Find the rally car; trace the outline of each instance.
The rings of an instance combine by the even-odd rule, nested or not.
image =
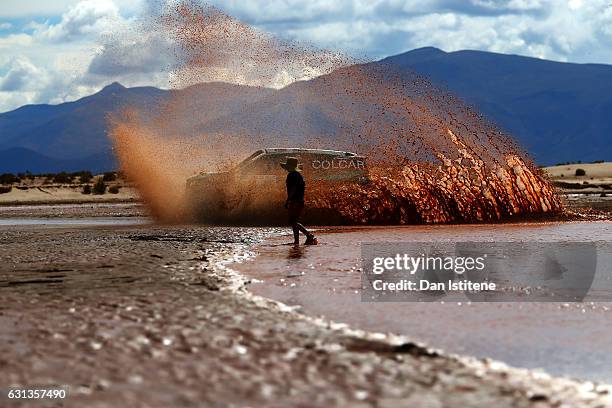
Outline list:
[[[265,148],[257,151],[229,171],[213,173],[203,172],[187,179],[186,190],[192,207],[200,220],[213,223],[247,224],[251,225],[264,224],[273,224],[284,220],[283,205],[286,197],[285,180],[287,173],[280,165],[289,157],[296,157],[300,164],[300,168],[307,184],[307,197],[309,188],[322,185],[333,185],[339,183],[368,183],[368,172],[365,158],[350,152],[332,150],[291,148]],[[308,206],[306,218],[317,216],[317,223],[335,223],[332,219],[324,220],[333,216]]]

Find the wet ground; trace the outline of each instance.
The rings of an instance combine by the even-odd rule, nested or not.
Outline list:
[[[612,383],[612,356],[607,352],[612,344],[612,302],[612,291],[612,222],[568,222],[564,223],[533,223],[461,226],[412,226],[392,228],[377,227],[356,229],[324,230],[319,232],[320,246],[296,248],[282,244],[289,238],[277,238],[257,247],[258,258],[237,267],[255,281],[248,289],[257,294],[278,300],[289,305],[301,306],[305,313],[324,316],[365,330],[398,333],[450,352],[497,359],[518,367],[542,368],[553,374]],[[361,242],[387,242],[427,241],[444,242],[469,241],[494,242],[519,241],[563,242],[568,241],[595,242],[597,247],[597,274],[590,294],[583,303],[451,303],[445,302],[411,303],[364,303],[361,297]]]
[[[251,228],[214,228],[195,226],[160,226],[152,224],[60,225],[63,218],[54,216],[55,225],[0,225],[0,387],[50,384],[69,385],[70,397],[57,407],[125,407],[258,406],[498,406],[559,406],[561,401],[572,406],[612,406],[609,387],[552,378],[542,374],[507,368],[501,363],[440,355],[400,337],[370,334],[304,316],[282,305],[254,296],[242,288],[244,281],[225,266],[230,262],[249,257],[253,246],[279,230]],[[38,402],[24,403],[2,400],[0,406],[41,406]],[[132,214],[130,209],[110,208],[111,212]],[[10,218],[29,218],[15,210]],[[40,208],[35,210],[37,218],[43,218]],[[84,208],[84,217],[92,216]]]
[[[612,192],[600,194],[585,194],[567,193],[562,196],[564,203],[567,207],[567,208],[579,210],[585,208],[589,208],[595,210],[609,213],[612,212]]]
[[[89,203],[85,204],[54,204],[32,205],[4,205],[0,206],[0,219],[6,220],[10,218],[31,219],[54,219],[57,221],[72,219],[99,218],[111,218],[115,220],[122,218],[146,218],[147,214],[146,207],[140,203]]]
[[[127,217],[118,219],[116,218],[104,217],[62,218],[58,219],[50,218],[20,218],[14,217],[12,218],[0,219],[0,226],[24,226],[28,225],[35,226],[68,226],[72,225],[91,226],[105,226],[112,225],[116,226],[125,225],[131,225],[146,224],[151,221],[144,217]]]

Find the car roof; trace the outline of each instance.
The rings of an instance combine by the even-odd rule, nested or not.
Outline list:
[[[268,154],[289,154],[308,153],[323,154],[339,156],[347,156],[351,157],[353,156],[357,156],[355,153],[343,151],[334,150],[326,149],[320,149],[298,148],[266,148],[261,151]]]

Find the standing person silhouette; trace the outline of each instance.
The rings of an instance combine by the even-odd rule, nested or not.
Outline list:
[[[285,163],[281,163],[280,166],[288,172],[286,180],[287,196],[285,207],[288,211],[289,222],[293,229],[294,241],[294,245],[299,245],[299,235],[300,231],[306,235],[305,245],[316,245],[318,242],[314,235],[307,230],[298,220],[304,208],[305,183],[298,165],[298,159],[294,157],[287,157]]]

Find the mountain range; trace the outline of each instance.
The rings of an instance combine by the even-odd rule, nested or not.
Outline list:
[[[281,136],[287,134],[297,137],[306,134],[322,134],[331,138],[352,119],[348,110],[344,116],[329,114],[331,108],[330,95],[325,96],[325,79],[317,78],[310,81],[302,81],[278,90],[218,83],[200,84],[181,90],[170,91],[149,87],[126,88],[115,82],[97,93],[72,102],[55,105],[27,105],[10,112],[0,114],[0,173],[30,171],[34,173],[88,169],[96,172],[113,169],[117,166],[112,154],[107,121],[108,115],[126,106],[148,111],[168,100],[182,101],[179,120],[185,127],[180,130],[240,132]],[[538,163],[544,165],[577,160],[588,161],[612,159],[612,65],[562,63],[520,56],[474,51],[445,52],[435,48],[422,48],[388,58],[372,64],[392,64],[403,70],[416,72],[474,106],[504,130],[512,134]]]

